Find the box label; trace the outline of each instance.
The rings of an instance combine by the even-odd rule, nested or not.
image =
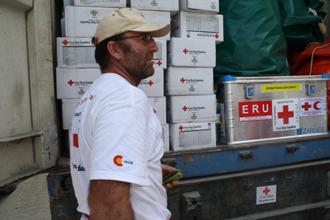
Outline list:
[[[302,98],[299,100],[300,104],[300,116],[312,116],[325,115],[326,112],[325,107],[325,98],[323,97],[316,97],[314,98]]]
[[[239,102],[239,117],[240,121],[246,121],[259,120],[272,119],[272,101],[251,101],[247,102]]]
[[[264,93],[282,92],[293,91],[301,91],[302,89],[302,85],[298,83],[284,83],[282,84],[265,84],[261,85],[261,92]]]
[[[210,145],[212,142],[212,137],[211,123],[210,123],[205,124],[187,125],[185,126],[181,124],[178,126],[179,134],[179,147],[182,147],[192,145]]]
[[[265,186],[257,187],[256,190],[256,204],[258,205],[262,204],[275,203],[276,201],[277,190],[277,186],[275,185],[267,185],[269,186]]]
[[[279,100],[273,100],[273,131],[277,131],[294,130],[299,128],[299,103],[298,99],[283,99]]]

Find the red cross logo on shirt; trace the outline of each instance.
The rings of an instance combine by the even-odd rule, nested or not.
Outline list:
[[[178,127],[180,132],[182,132],[184,128],[181,124],[179,127]]]
[[[310,104],[307,102],[305,102],[304,105],[300,106],[306,111],[310,110],[308,109],[312,107],[311,104]]]
[[[278,113],[278,118],[283,119],[283,124],[288,124],[289,122],[289,118],[294,117],[294,113],[293,111],[289,111],[289,109],[288,105],[284,105],[283,107],[283,111]]]
[[[67,83],[71,86],[74,84],[74,81],[70,79]]]
[[[184,54],[186,54],[190,51],[186,48],[184,48],[183,51]]]
[[[186,112],[188,110],[187,106],[185,106],[181,109],[184,109],[182,110]]]
[[[217,40],[219,38],[219,34],[217,33],[216,32],[214,36]]]
[[[263,191],[264,194],[267,195],[268,195],[268,194],[270,191],[270,189],[266,186]]]
[[[147,84],[150,86],[152,86],[154,84],[152,80],[149,80]]]
[[[67,39],[64,39],[62,42],[65,47],[69,42]]]
[[[162,63],[161,60],[158,60],[157,63],[158,66],[161,66]]]
[[[184,84],[186,80],[182,77],[180,80],[181,83]]]

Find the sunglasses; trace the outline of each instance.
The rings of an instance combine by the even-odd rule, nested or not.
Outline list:
[[[134,36],[127,36],[119,35],[118,38],[114,39],[114,41],[118,41],[128,39],[133,39],[135,38],[143,41],[147,43],[151,42],[152,40],[153,42],[153,37],[150,35],[145,33],[145,34]]]

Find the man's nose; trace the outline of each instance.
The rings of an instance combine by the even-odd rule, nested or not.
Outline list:
[[[150,50],[154,53],[158,51],[158,47],[154,39],[152,39],[150,43]]]

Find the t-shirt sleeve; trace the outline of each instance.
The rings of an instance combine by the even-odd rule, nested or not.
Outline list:
[[[148,176],[146,172],[147,168],[147,149],[145,149],[145,140],[147,128],[147,122],[148,118],[146,109],[147,103],[146,99],[136,100],[135,96],[131,95],[127,98],[115,101],[104,99],[95,113],[93,124],[94,130],[92,134],[93,142],[91,152],[91,162],[90,179],[96,179],[113,180],[133,183],[139,185],[150,185]]]

